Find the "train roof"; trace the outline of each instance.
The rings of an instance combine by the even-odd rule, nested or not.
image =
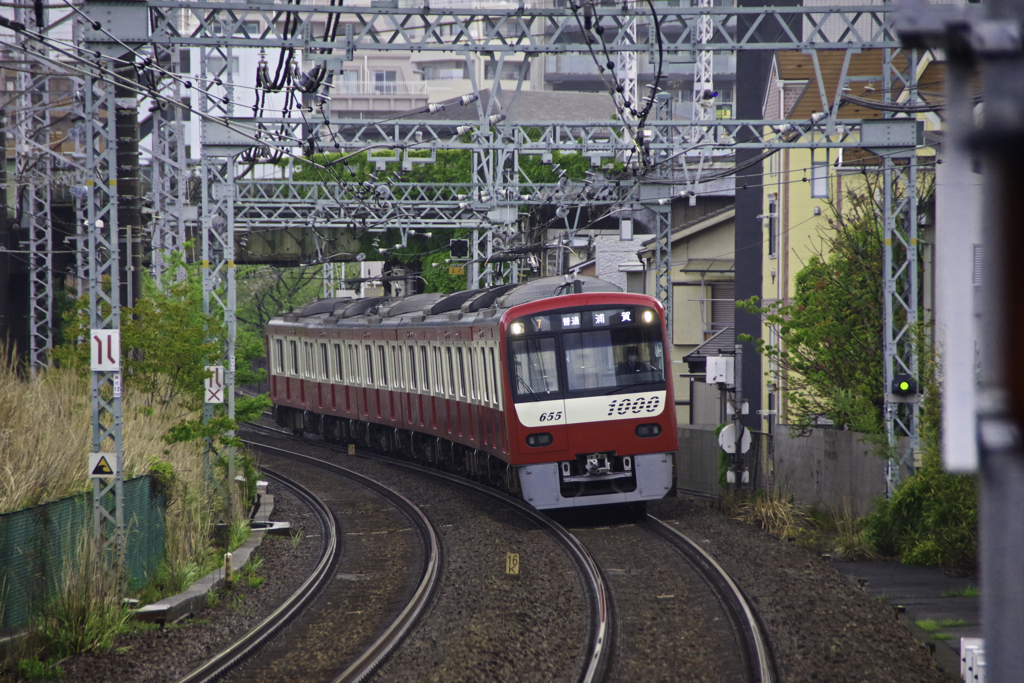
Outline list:
[[[455,292],[447,295],[439,293],[418,294],[402,298],[375,297],[362,299],[327,298],[312,302],[282,316],[275,317],[271,322],[333,327],[344,321],[343,325],[376,324],[390,326],[413,323],[447,325],[454,323],[469,324],[486,319],[498,318],[506,310],[515,306],[568,293],[618,293],[622,291],[618,286],[600,279],[586,276],[578,276],[571,282],[560,276],[553,276],[513,285],[500,285],[488,288]]]

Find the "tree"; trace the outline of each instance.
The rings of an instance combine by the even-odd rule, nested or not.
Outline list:
[[[239,270],[236,281],[238,289],[236,318],[239,324],[239,329],[262,338],[264,329],[271,318],[286,313],[320,296],[322,289],[322,269],[318,266],[283,268],[259,266]]]
[[[884,356],[883,237],[880,208],[875,200],[879,177],[863,173],[864,190],[846,193],[842,212],[833,204],[828,226],[821,229],[821,247],[798,273],[791,302],[777,301],[761,307],[757,297],[736,304],[760,316],[778,333],[778,345],[757,339],[758,350],[781,371],[784,380],[777,388],[788,400],[787,418],[796,429],[807,429],[825,418],[835,425],[877,437],[879,444],[884,442],[883,406],[885,393],[883,367]],[[931,196],[931,180],[926,178],[918,194],[923,202]],[[766,374],[774,381],[771,369]]]
[[[164,437],[171,442],[206,436],[221,437],[237,428],[236,423],[255,420],[270,404],[266,395],[255,397],[237,397],[235,406],[236,420],[226,419],[223,406],[218,408],[212,425],[199,431],[196,414],[203,408],[204,380],[211,375],[204,368],[219,362],[227,330],[218,316],[202,314],[202,287],[196,264],[184,265],[182,253],[171,256],[163,291],[159,290],[147,274],[144,278],[144,296],[138,299],[134,308],[123,308],[121,312],[122,375],[125,386],[134,388],[143,396],[147,407],[178,402],[190,413]],[[53,357],[60,365],[88,372],[90,367],[89,328],[88,298],[83,296],[65,316],[63,336],[69,342],[54,349]],[[237,384],[262,381],[266,371],[255,373],[250,370],[252,358],[263,355],[263,341],[253,342],[252,336],[240,335],[236,342]],[[179,283],[171,281],[180,266],[186,268],[187,277]]]

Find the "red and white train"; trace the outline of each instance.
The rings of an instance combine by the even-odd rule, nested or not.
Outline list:
[[[664,497],[673,484],[673,456],[679,444],[662,306],[650,296],[623,293],[610,283],[584,276],[570,283],[558,277],[450,294],[421,294],[399,299],[323,299],[270,321],[265,330],[271,395],[278,425],[317,434],[332,442],[352,442],[446,466],[522,494],[525,501],[539,509],[605,504],[642,503]]]

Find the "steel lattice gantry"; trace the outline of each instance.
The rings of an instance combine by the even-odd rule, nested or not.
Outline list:
[[[210,110],[209,103],[231,102],[229,72],[204,96],[203,213],[204,250],[212,239],[208,272],[226,283],[223,299],[208,285],[203,288],[230,321],[234,316],[230,273],[236,213],[252,217],[257,205],[236,200],[242,187],[229,172],[226,149],[256,146],[305,149],[329,141],[346,151],[388,146],[397,149],[470,149],[476,158],[469,203],[441,207],[408,193],[381,206],[356,198],[356,209],[384,220],[400,216],[409,222],[465,216],[467,209],[499,226],[509,226],[507,209],[546,196],[562,207],[572,196],[599,203],[590,186],[575,182],[534,193],[517,186],[517,155],[572,151],[596,158],[629,158],[642,145],[645,158],[637,159],[646,178],[657,172],[667,187],[666,199],[675,194],[673,182],[682,172],[690,189],[701,181],[687,175],[685,156],[699,138],[702,154],[708,149],[807,147],[865,147],[862,122],[839,119],[839,91],[819,118],[806,122],[756,120],[700,122],[648,121],[641,132],[628,120],[571,124],[493,121],[482,106],[464,121],[405,120],[384,125],[360,120],[280,120],[232,117],[230,109]],[[93,29],[93,40],[118,23],[118,35],[136,36],[159,49],[199,47],[204,70],[210,53],[217,52],[227,66],[233,47],[294,48],[310,55],[332,49],[336,61],[352,60],[356,51],[486,53],[501,60],[508,54],[538,55],[588,52],[588,41],[572,8],[533,8],[524,3],[509,9],[408,7],[283,5],[265,2],[227,3],[148,0],[123,13],[123,6],[89,2],[84,9],[97,23],[110,22],[106,29]],[[662,32],[657,41],[647,7],[593,6],[593,21],[608,29],[603,47],[609,55],[646,53],[677,61],[694,61],[702,50],[886,50],[886,76],[891,77],[892,52],[900,47],[892,26],[892,6],[747,8],[721,7],[658,8]],[[667,214],[657,220],[658,291],[669,310],[669,221]],[[913,347],[901,346],[902,333],[895,332],[886,346],[887,368],[897,362],[916,373]],[[911,224],[896,218],[916,206],[916,187],[908,179],[902,202],[887,205],[885,225]],[[342,15],[345,35],[332,42],[315,38],[314,22],[332,14]],[[630,196],[628,182],[604,191],[608,203],[626,201]],[[492,247],[483,240],[474,240],[475,254],[484,256]],[[466,143],[459,133],[460,126],[477,129]],[[885,173],[888,187],[901,181],[891,169]],[[436,29],[442,20],[454,27],[450,34]],[[268,202],[257,210],[272,214],[277,210]],[[917,73],[910,71],[907,83],[913,88]],[[903,319],[911,321],[917,312],[907,309]],[[233,351],[228,350],[226,362],[233,364]],[[428,195],[449,187],[428,188]],[[882,140],[875,147],[893,147]]]

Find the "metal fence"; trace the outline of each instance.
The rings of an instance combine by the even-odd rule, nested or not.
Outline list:
[[[65,567],[76,561],[81,535],[90,531],[92,523],[92,493],[84,493],[43,505],[11,513],[0,515],[0,631],[16,628],[25,624],[56,596],[62,583]],[[129,588],[136,589],[144,586],[166,555],[166,500],[157,492],[152,476],[143,476],[124,482],[126,534],[126,570]]]

